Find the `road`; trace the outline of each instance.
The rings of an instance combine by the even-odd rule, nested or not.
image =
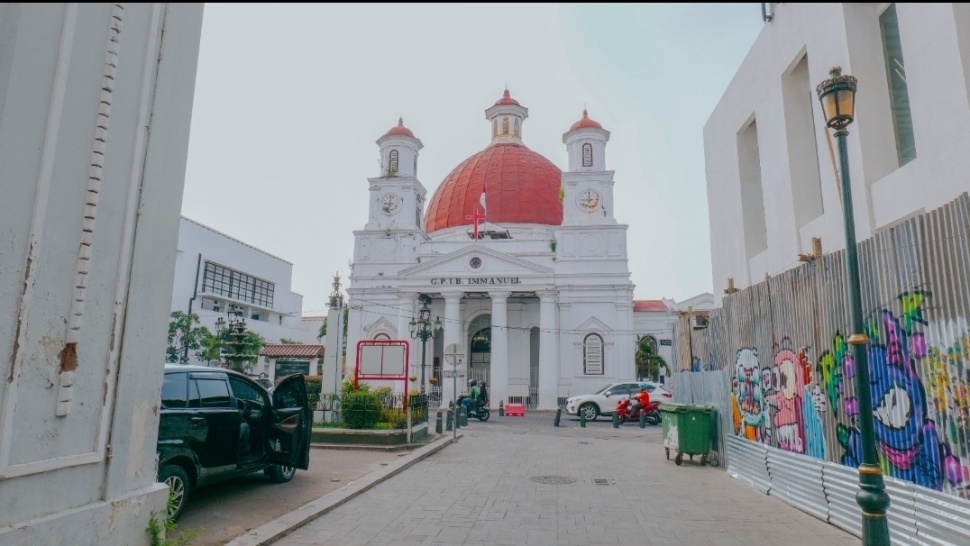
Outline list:
[[[224,544],[228,541],[361,477],[395,460],[404,452],[321,449],[311,449],[309,471],[298,471],[291,483],[275,484],[261,473],[203,487],[193,492],[176,529],[176,535],[184,530],[203,528],[202,534],[193,542],[193,546],[214,546]]]

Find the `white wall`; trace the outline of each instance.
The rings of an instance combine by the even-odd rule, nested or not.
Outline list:
[[[712,275],[718,292],[731,276],[739,289],[797,265],[797,254],[811,251],[811,237],[821,237],[825,253],[844,248],[842,212],[830,153],[814,86],[829,77],[828,71],[834,64],[859,79],[855,122],[849,128],[848,144],[857,240],[862,240],[908,216],[939,207],[970,188],[970,179],[963,175],[970,167],[970,104],[968,90],[970,59],[970,13],[965,6],[949,4],[896,4],[917,152],[917,159],[898,167],[883,50],[878,17],[885,4],[783,4],[774,4],[774,18],[764,28],[705,126],[704,136],[711,235]],[[743,227],[738,135],[752,120],[756,120],[768,248],[748,258]],[[805,153],[791,146],[807,141],[793,129],[807,118],[792,110],[792,75],[806,54],[809,88],[804,90],[806,110],[811,104],[815,138],[812,152],[817,159],[823,213],[814,219],[805,219],[804,206],[792,195],[804,196],[803,187],[792,188],[793,179],[804,182]]]
[[[152,511],[165,512],[167,487],[155,483],[155,450],[164,348],[202,20],[202,4],[0,4],[0,283],[0,405],[0,544],[61,544],[148,545],[150,537],[145,531]]]

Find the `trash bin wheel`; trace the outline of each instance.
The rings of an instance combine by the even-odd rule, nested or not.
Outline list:
[[[701,455],[700,464],[703,466],[707,464],[707,457],[706,453]]]
[[[682,453],[678,453],[675,458],[675,462],[678,466],[681,465],[682,465],[683,459],[683,455]]]
[[[665,448],[666,458],[668,461],[670,458],[670,452],[669,448]]]

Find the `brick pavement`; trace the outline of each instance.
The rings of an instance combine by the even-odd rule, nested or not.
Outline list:
[[[608,422],[597,421],[584,428],[564,416],[562,429],[552,427],[552,414],[533,413],[526,417],[493,418],[489,423],[472,422],[458,441],[416,463],[272,543],[289,546],[326,545],[620,545],[756,545],[783,541],[801,546],[859,544],[859,539],[728,476],[724,470],[685,461],[682,467],[665,458],[659,427],[638,428],[634,423],[613,430]]]

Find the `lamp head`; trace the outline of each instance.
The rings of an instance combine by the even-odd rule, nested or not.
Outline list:
[[[837,66],[831,69],[830,78],[818,84],[816,90],[820,101],[827,126],[836,130],[843,129],[853,122],[854,116],[854,100],[857,87],[857,79],[850,75],[841,75],[841,67]]]

